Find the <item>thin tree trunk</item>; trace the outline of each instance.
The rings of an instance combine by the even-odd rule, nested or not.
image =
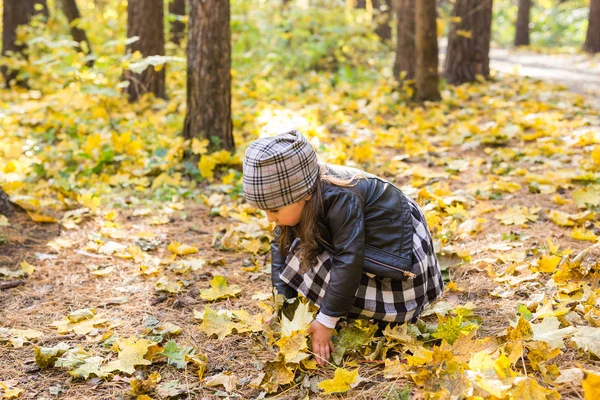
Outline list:
[[[234,145],[232,130],[231,105],[231,46],[230,5],[229,0],[190,0],[189,9],[188,41],[187,56],[187,110],[183,134],[185,138],[201,137],[211,140],[211,148],[222,147],[233,151]],[[213,138],[217,139],[218,143],[214,143]]]
[[[587,30],[586,39],[584,46],[584,50],[592,54],[600,52],[600,0],[591,0],[590,5],[589,21]]]
[[[0,214],[7,216],[11,215],[14,213],[14,209],[10,201],[8,194],[5,193],[1,187],[0,188]]]
[[[129,45],[128,50],[132,53],[139,51],[143,57],[154,56],[164,56],[165,52],[164,47],[165,43],[164,34],[164,21],[163,0],[129,0],[127,8],[128,12],[128,28],[127,33],[128,37],[138,36],[139,40]],[[166,98],[165,81],[165,72],[166,66],[164,65],[157,71],[151,66],[141,73],[137,74],[128,70],[124,72],[125,77],[130,83],[127,89],[130,102],[136,102],[142,94],[150,92],[161,98]]]
[[[396,17],[397,33],[396,52],[394,68],[394,75],[397,81],[401,83],[404,79],[411,80],[415,78],[416,60],[415,22],[416,21],[415,6],[415,0],[397,0],[396,7]]]
[[[355,0],[355,6],[356,8],[365,9],[366,7],[366,0]]]
[[[27,25],[34,12],[33,2],[29,0],[5,0],[3,6],[2,52],[2,56],[6,56],[11,52],[19,55],[24,58],[27,58],[25,51],[26,45],[16,43],[16,30],[19,25]],[[2,65],[1,70],[7,86],[16,79],[19,71],[15,70],[10,70],[6,67]],[[18,80],[13,82],[20,86],[27,86],[25,81]]]
[[[477,75],[482,75],[485,79],[489,79],[489,56],[491,33],[492,7],[492,0],[456,0],[452,16],[459,22],[453,22],[451,26],[445,63],[445,74],[449,83],[458,84],[475,81]]]
[[[171,21],[170,25],[171,39],[172,42],[178,45],[180,44],[185,32],[185,26],[184,22],[179,19],[186,15],[186,0],[169,0],[169,13],[176,17],[176,20]]]
[[[529,28],[530,18],[531,0],[519,0],[518,13],[516,24],[515,46],[526,46],[530,44],[530,32]]]
[[[436,101],[441,99],[438,86],[439,81],[438,68],[439,56],[438,52],[436,10],[436,0],[416,0],[416,97],[418,101]]]
[[[375,31],[382,41],[387,41],[391,39],[392,31],[391,26],[393,6],[393,0],[373,0],[373,9],[375,10],[375,14],[377,25]]]
[[[85,31],[74,25],[75,21],[81,18],[81,16],[75,0],[62,0],[63,10],[69,22],[70,26],[71,33],[75,41],[79,44],[79,48],[83,50],[87,54],[91,54],[92,52],[91,46]],[[88,62],[89,67],[93,65],[93,60]],[[82,47],[82,43],[86,44]]]

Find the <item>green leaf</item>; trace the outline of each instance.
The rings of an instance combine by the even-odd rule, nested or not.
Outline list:
[[[174,340],[170,340],[164,347],[161,353],[167,357],[169,365],[173,365],[180,369],[184,369],[187,363],[186,356],[190,356],[193,355],[194,351],[192,347],[179,347]]]
[[[343,356],[350,352],[360,349],[363,346],[369,343],[377,329],[377,325],[371,325],[364,328],[356,326],[351,326],[341,329],[339,333],[331,340],[334,344],[335,351],[332,355],[332,360],[334,364],[338,365],[341,363]]]

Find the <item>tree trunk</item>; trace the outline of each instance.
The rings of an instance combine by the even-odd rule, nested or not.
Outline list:
[[[530,44],[529,29],[530,18],[531,0],[519,0],[517,22],[516,20],[516,25],[515,46],[526,46]]]
[[[415,6],[415,0],[397,0],[396,7],[397,43],[396,44],[396,54],[394,68],[394,75],[398,83],[405,79],[410,80],[415,79],[416,59],[415,22],[416,21]],[[404,79],[401,76],[404,71]]]
[[[589,22],[587,30],[586,39],[584,46],[584,50],[592,54],[600,52],[600,0],[591,0],[590,5]]]
[[[392,31],[391,26],[393,6],[393,0],[373,0],[373,8],[375,11],[375,16],[377,24],[375,31],[382,41],[388,41],[391,39]]]
[[[458,84],[475,81],[477,75],[482,75],[485,79],[489,78],[489,56],[491,33],[492,7],[492,0],[456,0],[453,12],[453,16],[457,22],[453,22],[451,26],[445,63],[445,74],[449,83]]]
[[[366,0],[355,0],[356,8],[365,9],[366,7]]]
[[[164,56],[165,52],[164,47],[165,43],[164,34],[164,21],[163,0],[129,0],[127,7],[128,16],[127,31],[128,38],[138,36],[139,40],[129,45],[127,50],[133,53],[138,50],[143,57],[154,56]],[[157,97],[166,98],[165,83],[165,72],[166,66],[164,65],[157,71],[151,66],[141,73],[137,74],[128,70],[124,72],[125,78],[131,83],[127,88],[130,102],[136,102],[142,94],[149,92],[154,93]]]
[[[0,214],[7,216],[11,215],[14,213],[14,209],[12,206],[11,202],[10,202],[8,194],[5,193],[1,187],[0,188]]]
[[[27,58],[25,52],[26,46],[23,44],[16,45],[16,28],[20,25],[24,25],[28,23],[34,12],[33,2],[29,0],[5,0],[3,6],[2,52],[2,56],[7,56],[9,52],[20,54],[23,58]],[[19,71],[14,70],[10,70],[6,67],[2,65],[1,70],[7,86],[17,77]],[[16,81],[16,85],[26,86],[26,81]]]
[[[84,30],[81,29],[74,25],[75,21],[81,18],[78,7],[77,8],[76,0],[62,0],[63,10],[69,22],[71,28],[70,29],[74,40],[78,43],[80,48],[87,54],[91,54],[92,52],[91,46]],[[93,60],[88,63],[89,66],[93,65]],[[84,47],[81,46],[82,43],[86,43]]]
[[[180,19],[186,15],[186,0],[169,0],[169,13],[177,19],[171,21],[170,25],[171,37],[171,41],[176,44],[179,45],[181,41],[184,36],[185,30],[185,23]]]
[[[189,7],[188,41],[187,54],[187,110],[183,134],[185,138],[201,137],[211,140],[211,148],[222,147],[233,151],[234,145],[232,130],[231,105],[231,46],[230,5],[229,0],[190,0]]]
[[[441,99],[438,87],[439,80],[438,71],[439,56],[438,52],[436,10],[436,0],[416,0],[416,88],[416,97],[418,101],[436,101]]]

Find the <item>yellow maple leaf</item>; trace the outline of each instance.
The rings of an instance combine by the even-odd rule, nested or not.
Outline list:
[[[342,368],[336,368],[334,375],[332,379],[325,380],[319,383],[318,387],[323,390],[325,394],[340,393],[346,392],[357,385],[360,381],[358,372],[358,368],[352,371],[347,370]]]
[[[594,206],[600,206],[600,185],[594,185],[586,187],[576,190],[572,193],[572,197],[576,204],[581,208],[585,208],[589,205]]]
[[[0,389],[3,389],[4,393],[2,398],[5,399],[16,399],[21,396],[24,392],[24,389],[18,388],[13,388],[9,387],[7,383],[3,382],[0,381]]]
[[[505,225],[523,225],[530,221],[537,221],[538,217],[536,214],[539,210],[539,208],[533,208],[529,209],[526,207],[512,207],[503,213],[496,215],[495,218],[501,220],[501,223]]]
[[[576,228],[578,227],[574,228],[570,235],[572,239],[581,240],[595,242],[599,239],[598,238],[594,233],[594,232],[590,230],[586,230],[585,228]]]
[[[210,283],[211,288],[207,289],[200,289],[200,298],[206,300],[215,300],[223,298],[232,297],[236,296],[237,294],[241,292],[241,288],[237,285],[232,285],[228,286],[227,283],[226,278],[222,276],[217,275],[213,277]]]
[[[558,264],[561,260],[562,258],[555,255],[543,255],[539,261],[538,264],[539,270],[542,272],[548,273],[552,273],[555,271]]]
[[[182,255],[193,254],[198,253],[199,250],[196,247],[190,246],[186,244],[181,244],[176,241],[172,241],[167,247],[170,251],[176,255]]]
[[[220,314],[210,308],[211,307],[206,306],[204,312],[202,316],[203,321],[199,328],[203,332],[209,336],[216,335],[219,340],[221,340],[232,333],[232,331],[235,327],[235,323],[225,314]]]
[[[209,145],[209,141],[208,139],[204,139],[200,140],[197,138],[193,138],[191,143],[192,151],[195,154],[199,155],[203,155],[207,153],[208,145]]]
[[[456,33],[459,36],[471,39],[472,37],[472,31],[468,30],[457,30]]]
[[[600,398],[600,375],[593,372],[584,370],[584,377],[582,386],[584,391],[584,400],[596,400]]]
[[[275,344],[280,348],[280,352],[283,356],[286,362],[298,363],[302,360],[310,356],[310,354],[303,352],[308,349],[307,344],[307,340],[306,335],[302,332],[295,332],[292,336],[288,337],[283,337],[279,339]]]
[[[59,221],[55,218],[51,216],[44,214],[40,212],[34,212],[27,210],[26,211],[28,215],[34,222],[47,223],[54,223]]]
[[[152,365],[151,361],[145,358],[146,355],[152,346],[157,346],[155,343],[147,339],[139,339],[135,337],[128,337],[130,338],[118,340],[117,345],[119,349],[117,359],[112,361],[107,364],[104,370],[108,372],[119,371],[129,374],[134,374],[136,365]]]
[[[510,393],[513,398],[521,400],[546,400],[550,398],[560,398],[560,395],[554,390],[547,389],[539,385],[535,379],[527,377],[517,377]]]
[[[261,387],[271,394],[276,391],[280,385],[286,385],[293,381],[294,377],[294,372],[287,366],[282,354],[280,353],[274,361],[268,361],[264,367],[265,375],[263,378]]]

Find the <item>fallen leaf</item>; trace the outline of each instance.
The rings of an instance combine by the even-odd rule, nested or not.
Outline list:
[[[582,385],[584,392],[584,400],[596,400],[600,398],[600,374],[593,373],[592,371],[584,371],[584,376]]]
[[[358,368],[352,371],[347,370],[342,368],[336,368],[334,375],[332,379],[322,381],[317,385],[320,389],[324,390],[324,394],[341,393],[346,392],[359,384],[361,380],[359,379]]]
[[[135,371],[135,366],[142,365],[150,365],[153,363],[144,357],[152,346],[156,346],[155,342],[145,339],[139,339],[135,337],[128,337],[130,338],[118,340],[117,345],[119,349],[117,360],[112,361],[106,365],[105,370],[109,372],[116,371],[120,371],[129,374],[133,374]]]
[[[53,365],[57,358],[63,355],[70,348],[68,344],[62,342],[52,347],[42,347],[34,346],[34,350],[35,360],[36,364],[42,369]]]
[[[228,286],[225,277],[217,275],[211,280],[210,284],[211,288],[209,289],[200,289],[200,298],[204,300],[215,300],[223,298],[233,297],[241,292],[241,288],[237,285],[232,285]]]
[[[583,326],[577,326],[577,332],[573,336],[571,340],[576,344],[578,348],[584,351],[589,352],[593,354],[597,357],[600,357],[600,328]]]
[[[293,332],[300,331],[306,332],[308,329],[310,324],[314,319],[314,315],[309,309],[309,304],[307,303],[300,302],[297,307],[295,311],[293,319],[291,321],[284,315],[282,318],[281,327],[281,336],[291,336]]]
[[[170,251],[176,255],[184,255],[198,253],[199,250],[195,247],[184,244],[181,244],[175,241],[172,241],[167,247]]]
[[[560,349],[565,348],[563,340],[566,336],[569,336],[578,331],[576,327],[559,328],[560,324],[559,320],[555,317],[545,317],[541,323],[537,324],[531,324],[531,328],[533,331],[533,336],[532,340],[537,340],[546,342],[552,346]]]
[[[209,377],[207,377],[203,383],[207,386],[212,387],[221,385],[225,388],[227,392],[233,392],[237,388],[238,380],[236,376],[226,372]]]
[[[219,314],[210,308],[211,307],[206,306],[204,310],[203,319],[202,323],[199,329],[205,333],[209,336],[216,335],[219,340],[223,339],[230,334],[235,327],[235,323],[231,321],[231,320],[228,316],[223,314]]]

